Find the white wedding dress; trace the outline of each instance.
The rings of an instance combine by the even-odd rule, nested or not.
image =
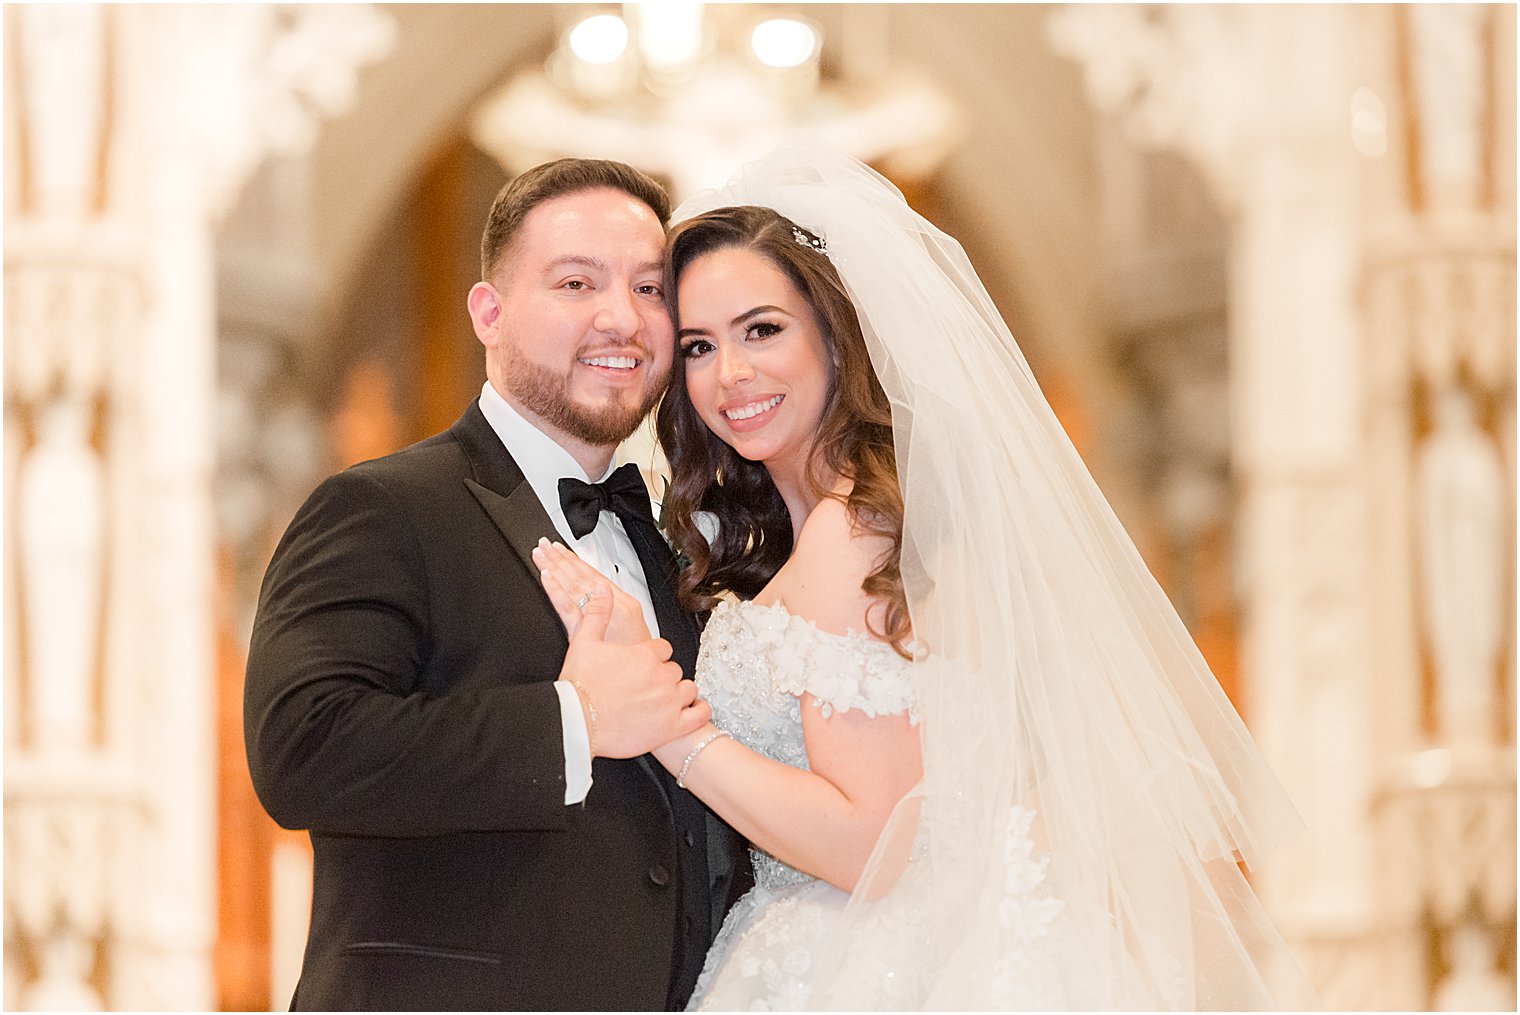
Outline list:
[[[848,941],[838,933],[850,895],[759,850],[751,850],[757,885],[732,908],[709,954],[687,1010],[799,1010],[818,1007],[897,1011],[919,1007],[924,996],[923,958],[930,954],[923,917],[927,889],[921,865],[913,862],[887,895],[850,919]],[[715,724],[747,746],[775,760],[805,770],[809,767],[801,720],[802,693],[810,693],[825,714],[857,708],[871,716],[907,714],[916,722],[912,666],[889,646],[860,633],[831,634],[777,605],[724,601],[715,608],[703,634],[696,675],[702,697],[711,704]],[[1025,858],[1019,883],[1009,885],[1005,904],[1018,919],[1029,947],[1001,970],[987,972],[1007,978],[1005,998],[1009,1007],[1042,1008],[1057,999],[1042,991],[1038,953],[1052,944],[1047,931],[1061,908],[1043,883],[1044,863],[1030,856],[1032,845],[1017,829],[1010,829],[1009,849]],[[818,997],[812,989],[824,968],[829,970],[829,997]],[[921,861],[927,836],[920,835],[913,855]]]
[[[1303,827],[1291,803],[1051,410],[1016,342],[959,244],[912,210],[896,187],[869,167],[815,141],[800,139],[740,169],[727,186],[688,198],[671,217],[676,224],[729,205],[769,207],[815,237],[857,312],[873,370],[889,400],[903,506],[899,563],[913,634],[930,654],[911,665],[868,637],[826,635],[776,606],[720,605],[704,633],[697,680],[720,725],[749,746],[790,765],[807,766],[798,698],[806,692],[824,707],[917,715],[924,777],[887,824],[886,842],[917,842],[907,873],[893,883],[893,850],[878,850],[853,897],[761,856],[757,888],[737,905],[716,942],[693,1003],[709,1008],[1192,1010],[1300,1010],[1317,1005],[1314,991],[1243,875]]]

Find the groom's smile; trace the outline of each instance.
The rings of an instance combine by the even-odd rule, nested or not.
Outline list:
[[[673,357],[674,333],[665,301],[663,253],[664,233],[659,219],[646,204],[620,191],[602,188],[570,193],[544,202],[528,214],[489,283],[500,303],[486,334],[488,375],[499,393],[545,432],[592,447],[614,446],[632,433],[667,387]]]
[[[610,383],[626,383],[633,382],[640,376],[639,372],[649,358],[648,351],[641,346],[637,348],[605,350],[590,354],[583,354],[577,358],[577,363],[590,370]]]

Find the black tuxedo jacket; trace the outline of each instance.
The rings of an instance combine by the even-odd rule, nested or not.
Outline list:
[[[450,430],[390,456],[353,467],[321,484],[297,514],[272,557],[254,625],[245,692],[245,738],[254,785],[267,811],[285,827],[311,829],[315,867],[311,931],[293,1007],[317,1009],[659,1009],[684,1005],[721,918],[749,877],[741,841],[650,758],[593,761],[593,786],[583,805],[566,806],[560,709],[553,687],[568,645],[564,630],[541,587],[529,554],[540,536],[559,538],[541,504],[474,403]],[[653,526],[628,525],[629,535],[643,564],[662,633],[689,677],[695,665],[698,629],[674,600],[674,560]]]

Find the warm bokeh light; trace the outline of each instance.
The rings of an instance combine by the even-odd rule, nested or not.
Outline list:
[[[637,28],[639,53],[644,62],[652,68],[663,70],[684,67],[696,58],[703,48],[703,3],[690,0],[670,0],[666,2],[639,5]]]
[[[757,58],[766,65],[777,68],[786,68],[800,66],[813,56],[817,46],[816,32],[806,23],[795,19],[779,18],[764,21],[755,28],[751,37],[751,46]]]
[[[615,15],[606,14],[589,17],[577,24],[569,36],[569,45],[573,53],[580,59],[593,64],[606,64],[617,60],[627,49],[629,38],[628,28],[623,19]]]

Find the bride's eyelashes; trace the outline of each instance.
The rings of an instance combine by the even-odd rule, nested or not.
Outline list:
[[[749,324],[745,331],[746,341],[762,341],[774,337],[782,332],[785,326],[779,322],[763,321],[756,321]],[[715,349],[713,343],[706,339],[696,338],[680,344],[680,354],[684,357],[690,359],[700,358]]]

